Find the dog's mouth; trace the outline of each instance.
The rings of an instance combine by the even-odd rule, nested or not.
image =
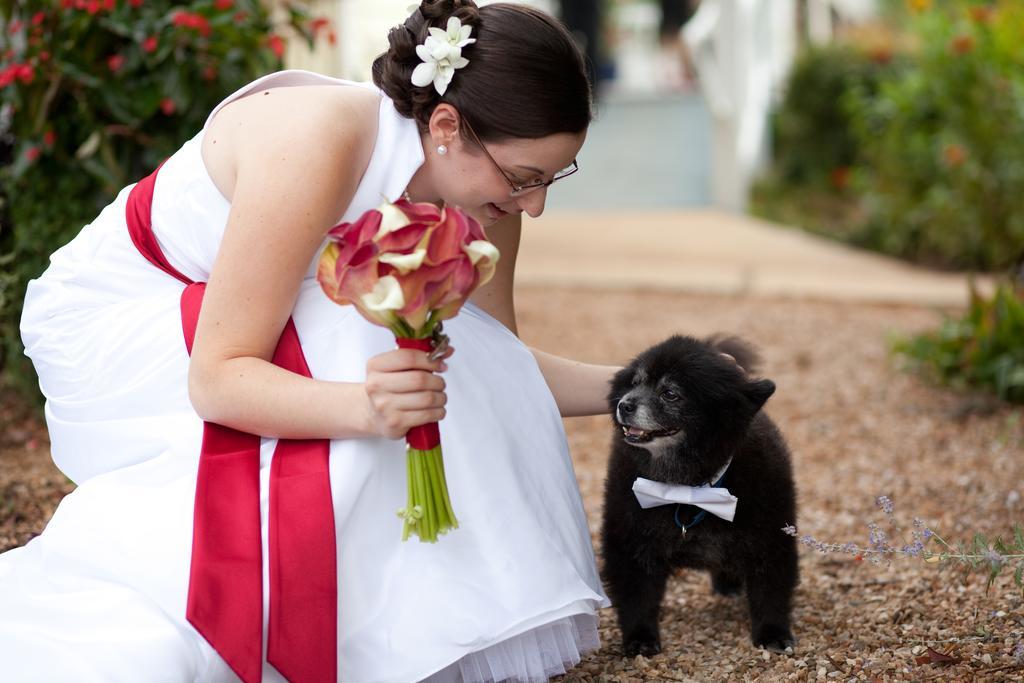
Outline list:
[[[652,430],[644,430],[637,427],[625,425],[620,425],[624,435],[624,439],[627,443],[636,444],[648,443],[656,438],[674,435],[680,431],[678,428],[674,429]]]

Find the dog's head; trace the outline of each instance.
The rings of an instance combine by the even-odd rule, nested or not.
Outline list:
[[[703,341],[690,337],[674,336],[643,352],[614,377],[608,399],[612,416],[626,443],[649,451],[656,456],[699,458],[707,462],[689,463],[686,469],[714,470],[728,459],[731,446],[744,437],[752,419],[775,390],[774,383],[766,379],[752,379],[747,375],[755,369],[757,356],[749,346],[737,338],[713,338]]]

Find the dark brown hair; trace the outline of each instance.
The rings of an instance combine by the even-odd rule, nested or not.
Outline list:
[[[398,112],[417,121],[424,131],[435,107],[442,102],[451,104],[467,119],[482,140],[495,142],[510,138],[540,138],[557,133],[580,133],[587,128],[592,118],[590,85],[586,75],[583,56],[565,27],[548,14],[524,5],[497,3],[478,8],[471,0],[424,0],[403,25],[394,27],[389,34],[390,49],[375,59],[372,69],[374,82],[392,99]],[[432,83],[420,88],[411,83],[412,72],[421,61],[415,52],[416,46],[423,43],[431,26],[444,29],[451,15],[472,28],[476,42],[462,49],[470,64],[456,71],[443,97],[437,93]]]

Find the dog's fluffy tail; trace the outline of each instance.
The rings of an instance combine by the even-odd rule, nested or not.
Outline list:
[[[753,374],[757,372],[762,360],[759,354],[751,344],[736,336],[729,336],[718,334],[708,338],[706,342],[719,351],[731,355],[742,369],[748,374]]]

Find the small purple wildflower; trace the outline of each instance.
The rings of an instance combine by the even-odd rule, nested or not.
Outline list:
[[[904,545],[900,552],[908,556],[915,557],[919,556],[923,550],[924,546],[919,540],[913,544],[909,545]]]
[[[887,496],[883,495],[876,498],[876,505],[883,510],[885,514],[890,516],[893,514],[894,506],[892,500]]]
[[[1024,641],[1018,641],[1013,651],[1013,656],[1018,664],[1024,664]]]
[[[793,525],[787,525],[781,529],[784,533],[790,536],[797,537],[797,528]]]

